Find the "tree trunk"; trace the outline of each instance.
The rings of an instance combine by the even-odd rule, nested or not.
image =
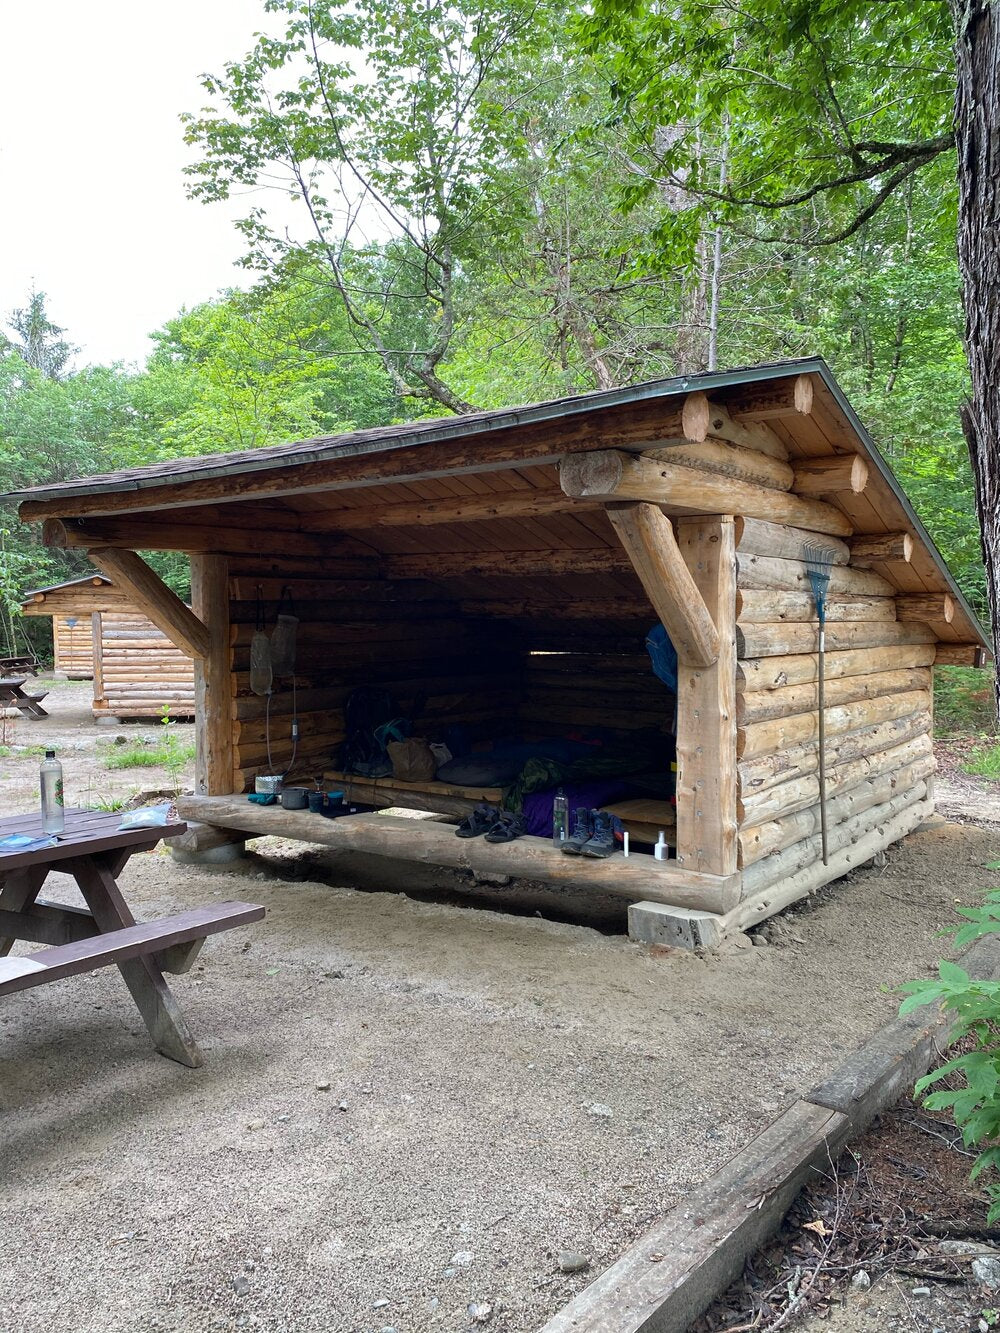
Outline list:
[[[962,419],[973,468],[992,621],[995,658],[1000,662],[1000,248],[1000,15],[991,0],[949,0],[956,27],[956,63],[957,67],[956,128],[959,194],[958,247],[966,320],[966,347],[971,374],[972,396],[962,409]]]

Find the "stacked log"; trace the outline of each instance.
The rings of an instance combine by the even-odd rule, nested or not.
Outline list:
[[[914,614],[922,608],[913,598],[898,604],[896,589],[878,574],[852,564],[852,546],[809,531],[746,519],[738,526],[737,717],[739,851],[743,902],[726,921],[741,930],[863,861],[917,825],[931,807],[930,782],[935,766],[932,743],[932,667],[936,652],[936,633]],[[818,624],[803,553],[809,542],[826,546],[831,559],[826,647],[825,767],[829,865],[822,863],[819,767]],[[873,548],[854,542],[860,563],[872,560]]]

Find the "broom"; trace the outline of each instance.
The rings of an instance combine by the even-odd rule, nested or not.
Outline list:
[[[831,571],[835,553],[831,548],[810,542],[803,546],[803,555],[818,619],[818,763],[822,856],[823,865],[828,865],[828,836],[826,798],[825,746],[825,641],[826,607]]]

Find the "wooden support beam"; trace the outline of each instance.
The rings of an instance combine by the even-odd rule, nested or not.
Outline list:
[[[686,440],[696,443],[712,437],[763,453],[775,459],[786,462],[789,456],[787,448],[767,425],[734,420],[725,405],[710,403],[705,393],[699,391],[688,394],[684,401],[682,412],[683,435]]]
[[[906,594],[895,597],[897,620],[927,623],[938,622],[948,624],[953,622],[955,611],[955,600],[949,593],[928,593],[926,594]]]
[[[654,504],[635,504],[608,509],[608,515],[658,616],[666,629],[681,661],[686,665],[699,668],[709,667],[719,659],[720,637],[711,613],[680,551],[670,522]]]
[[[634,456],[615,451],[601,451],[564,457],[560,470],[561,487],[568,496],[609,501],[643,501],[694,513],[719,512],[744,514],[835,536],[849,536],[854,529],[845,515],[830,504],[639,455]]]
[[[232,776],[235,763],[233,729],[231,720],[230,627],[228,583],[228,560],[223,556],[198,554],[191,557],[191,580],[193,609],[202,624],[208,626],[209,642],[207,655],[195,661],[196,758],[195,792],[205,795],[228,795],[232,790]]]
[[[645,450],[644,454],[657,460],[676,464],[784,491],[791,489],[794,478],[793,468],[787,463],[759,451],[717,439],[707,439],[700,443],[678,444],[665,449]]]
[[[980,644],[957,644],[940,642],[936,646],[934,665],[963,666],[982,668],[987,664],[988,654],[985,648]]]
[[[196,659],[209,657],[211,646],[211,631],[134,551],[106,548],[88,549],[88,558],[121,588],[125,589],[138,607],[185,654]]]
[[[261,527],[256,525],[240,527],[223,524],[196,526],[141,518],[100,518],[72,520],[46,519],[43,525],[43,545],[65,549],[100,547],[115,547],[130,550],[174,550],[191,553],[261,554]],[[275,541],[283,556],[298,556],[318,559],[330,553],[329,542],[316,535],[284,529],[275,531]]]
[[[857,454],[842,454],[803,460],[795,465],[792,489],[800,496],[818,497],[839,492],[861,493],[867,485],[869,470],[866,460]]]
[[[884,561],[908,563],[911,561],[914,543],[912,535],[908,531],[883,534],[867,534],[855,536],[849,543],[852,564],[863,565]]]
[[[365,531],[373,527],[420,526],[439,524],[545,516],[549,514],[600,507],[599,501],[582,502],[570,500],[561,488],[552,487],[501,492],[436,500],[385,503],[330,510],[309,519],[310,530],[316,532]]]
[[[550,575],[616,572],[633,569],[628,556],[620,545],[589,548],[568,548],[520,551],[484,551],[448,553],[429,555],[391,555],[381,558],[381,570],[386,578],[402,580],[423,579],[434,581],[455,578],[546,576]]]
[[[678,666],[677,785],[677,862],[682,868],[722,875],[733,874],[737,865],[735,642],[735,541],[733,520],[727,516],[703,519],[683,519],[678,522],[678,545],[696,587],[718,631],[719,649],[717,661],[706,667],[682,663]]]

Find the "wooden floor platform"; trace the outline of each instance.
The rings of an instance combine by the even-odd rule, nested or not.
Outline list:
[[[685,870],[672,861],[657,861],[650,854],[616,855],[604,860],[567,856],[545,839],[527,836],[507,844],[489,844],[483,838],[459,839],[448,825],[383,814],[358,814],[332,819],[309,812],[288,811],[278,806],[263,807],[249,802],[244,795],[180,797],[176,805],[182,819],[239,832],[247,838],[275,836],[323,845],[335,849],[492,874],[499,874],[614,894],[635,902],[646,901],[717,913],[729,911],[739,899],[739,876],[721,877]]]

